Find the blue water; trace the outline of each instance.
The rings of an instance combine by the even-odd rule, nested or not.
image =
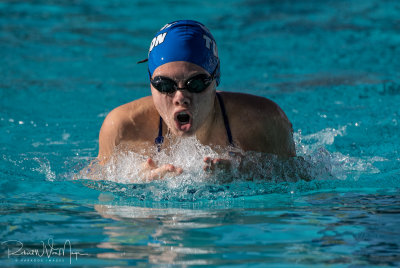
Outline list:
[[[6,0],[0,2],[0,198],[0,266],[61,266],[92,267],[153,266],[188,267],[199,265],[210,267],[265,267],[365,267],[400,266],[400,142],[399,110],[400,96],[400,4],[396,1],[361,0],[311,1],[215,1],[101,1],[16,1]],[[285,166],[263,160],[260,165],[261,170],[275,164],[285,172],[274,175],[272,180],[245,181],[240,178],[232,182],[220,183],[207,179],[195,165],[179,178],[149,183],[129,183],[140,156],[134,155],[121,156],[121,163],[106,172],[105,181],[90,181],[79,173],[97,156],[99,128],[107,113],[114,107],[149,94],[146,66],[135,62],[146,57],[149,44],[154,33],[167,22],[187,18],[201,21],[211,29],[218,43],[221,60],[221,90],[246,92],[270,98],[281,106],[293,124],[298,155],[304,157],[306,164],[290,175]],[[179,146],[175,161],[183,161],[190,169],[190,160],[202,157],[193,151],[194,141]],[[67,240],[72,244],[63,254],[47,256],[49,252],[63,247]],[[311,181],[296,180],[296,174],[305,168]],[[8,254],[18,248],[17,240],[23,244],[24,255]]]

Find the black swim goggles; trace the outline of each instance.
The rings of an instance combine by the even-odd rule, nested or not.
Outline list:
[[[157,76],[150,80],[153,87],[160,92],[166,94],[171,94],[178,90],[186,90],[192,93],[199,93],[205,90],[212,82],[215,78],[215,74],[218,68],[218,64],[214,71],[211,75],[205,74],[199,74],[194,76],[190,78],[185,82],[185,86],[183,88],[179,88],[177,82],[170,78],[161,76]]]

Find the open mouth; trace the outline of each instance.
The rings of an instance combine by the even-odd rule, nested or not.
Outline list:
[[[177,116],[177,119],[180,124],[185,124],[189,123],[190,119],[190,116],[187,114],[183,112],[181,114],[180,112]]]
[[[191,122],[192,118],[190,114],[186,111],[180,111],[182,112],[178,112],[175,116],[175,121],[178,129],[182,131],[188,131],[191,127]]]

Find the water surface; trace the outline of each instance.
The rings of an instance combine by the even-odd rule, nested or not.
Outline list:
[[[1,241],[19,240],[26,250],[50,250],[49,239],[53,241],[53,248],[62,248],[68,240],[72,246],[63,256],[8,256],[8,249],[16,249],[16,241],[0,244],[1,266],[78,266],[190,266],[199,265],[221,267],[229,265],[262,267],[268,264],[275,267],[367,267],[400,265],[399,234],[400,191],[399,144],[400,61],[399,4],[395,1],[231,1],[229,5],[224,1],[30,1],[7,1],[0,2],[0,175]],[[135,63],[146,57],[151,37],[163,24],[177,19],[196,19],[208,26],[216,38],[221,59],[221,90],[245,92],[270,98],[281,106],[293,124],[298,155],[310,162],[311,181],[292,181],[238,180],[227,183],[204,182],[202,175],[194,169],[181,178],[145,184],[127,183],[125,170],[133,166],[129,157],[109,181],[72,180],[96,156],[98,148],[98,131],[107,113],[116,106],[150,94],[146,66]],[[70,260],[71,252],[83,254]]]

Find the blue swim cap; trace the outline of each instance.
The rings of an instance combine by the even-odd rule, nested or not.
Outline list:
[[[190,20],[179,20],[167,24],[156,34],[151,43],[148,58],[148,65],[150,76],[152,76],[155,69],[163,64],[176,61],[185,61],[193,63],[203,68],[211,75],[215,70],[216,83],[218,86],[220,79],[219,61],[216,43],[214,38],[208,29],[202,24],[196,21]]]

